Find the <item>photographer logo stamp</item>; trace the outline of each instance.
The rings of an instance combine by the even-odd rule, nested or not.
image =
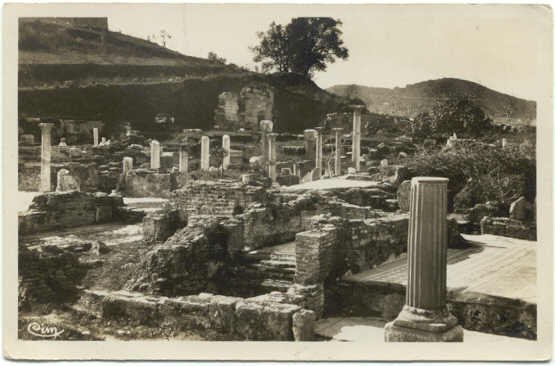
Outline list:
[[[58,329],[58,327],[37,322],[33,321],[28,324],[27,328],[27,332],[32,335],[43,338],[55,338],[61,335],[65,331],[62,329]]]

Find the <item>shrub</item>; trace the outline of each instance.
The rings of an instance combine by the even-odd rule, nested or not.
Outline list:
[[[410,177],[419,176],[439,176],[449,178],[448,191],[448,199],[449,209],[458,208],[469,208],[478,203],[489,201],[497,201],[508,205],[514,200],[523,195],[532,201],[536,193],[536,164],[534,156],[528,151],[524,152],[516,146],[503,149],[478,142],[473,142],[445,150],[430,152],[421,149],[407,165]]]
[[[460,136],[467,136],[474,137],[481,136],[492,128],[493,124],[481,108],[468,99],[458,99],[445,102],[439,102],[428,112],[424,112],[418,115],[411,124],[411,130],[413,137],[421,140],[430,137],[444,137],[455,133]]]

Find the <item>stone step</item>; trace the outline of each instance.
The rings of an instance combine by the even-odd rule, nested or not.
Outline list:
[[[296,262],[294,261],[279,260],[275,260],[271,259],[273,260],[263,260],[259,262],[259,264],[265,266],[269,267],[284,268],[292,268],[294,271],[296,267]]]
[[[293,281],[278,280],[272,279],[267,279],[262,282],[261,287],[268,290],[269,291],[278,291],[283,292],[287,291],[289,287],[293,284]]]

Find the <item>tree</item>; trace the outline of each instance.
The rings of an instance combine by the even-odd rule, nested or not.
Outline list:
[[[217,54],[213,52],[209,52],[208,55],[208,60],[212,62],[218,63],[224,65],[225,65],[227,61],[225,58],[221,57],[220,58]]]
[[[334,63],[337,58],[348,59],[348,49],[343,46],[342,33],[339,27],[343,24],[340,20],[327,17],[305,17],[303,18],[293,18],[291,22],[285,26],[272,22],[269,29],[265,32],[258,32],[257,35],[260,40],[259,45],[250,48],[255,55],[253,61],[261,63],[263,72],[275,69],[280,72],[288,72],[297,73],[310,78],[317,71],[325,71],[328,63]]]
[[[167,40],[172,38],[171,34],[164,30],[161,30],[160,33],[160,37],[162,44],[163,47],[166,47],[166,42]]]
[[[458,135],[476,137],[483,135],[484,132],[492,127],[492,122],[482,109],[467,98],[444,101],[436,103],[429,112],[424,112],[415,117],[411,127],[413,135],[418,138],[425,138],[434,135],[450,135],[454,133]]]

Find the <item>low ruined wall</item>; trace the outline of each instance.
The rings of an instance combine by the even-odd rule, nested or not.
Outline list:
[[[96,165],[95,163],[66,162],[64,163],[56,163],[51,165],[51,181],[52,189],[55,190],[57,183],[57,172],[62,169],[67,169],[80,185],[80,191],[92,192],[96,191],[98,187],[98,179]],[[19,191],[38,191],[40,186],[40,162],[26,162],[18,165],[18,187]]]
[[[505,217],[491,217],[485,216],[480,222],[481,234],[491,234],[533,241],[537,240],[537,232],[535,223],[521,221]]]
[[[26,311],[30,311],[43,306],[47,308],[57,304],[76,300],[79,291],[78,286],[88,270],[86,266],[80,263],[78,255],[69,251],[65,251],[53,246],[46,246],[32,250],[28,249],[24,244],[19,244],[18,251],[18,309]]]
[[[537,339],[537,315],[536,304],[528,303],[523,301],[482,294],[454,291],[448,291],[448,307],[451,313],[456,316],[459,322],[465,329],[501,335],[531,339]],[[381,317],[386,320],[393,320],[400,312],[405,302],[405,286],[385,283],[365,283],[346,281],[342,281],[326,289],[326,301],[325,316],[373,317]]]
[[[216,295],[208,293],[175,298],[146,296],[140,293],[91,291],[87,290],[80,300],[81,304],[103,319],[135,326],[143,325],[156,326],[163,324],[176,330],[211,330],[239,340],[289,341],[295,340],[304,341],[312,340],[315,318],[314,312],[304,309],[297,305],[283,302],[289,299],[283,296],[274,299],[271,295],[245,299],[237,297]]]
[[[175,177],[168,173],[158,173],[144,169],[138,169],[127,172],[124,181],[125,182],[124,187],[125,196],[132,197],[160,197],[165,198],[170,197],[171,192],[176,185]]]
[[[122,196],[109,196],[103,193],[89,193],[73,191],[71,192],[51,192],[36,196],[30,206],[28,211],[19,214],[19,234],[31,234],[39,232],[93,224],[98,223],[109,222],[114,219],[118,210],[123,204]]]
[[[191,224],[175,233],[163,243],[156,245],[145,254],[138,266],[135,275],[125,284],[125,290],[136,291],[167,296],[175,296],[195,294],[208,289],[217,289],[225,275],[221,270],[225,270],[224,263],[228,256],[227,249],[228,234],[222,226],[213,217],[195,226]]]
[[[198,215],[209,215],[230,216],[234,214],[242,212],[247,206],[254,202],[264,202],[266,193],[264,189],[260,187],[246,185],[236,182],[220,180],[221,181],[191,181],[184,187],[175,191],[172,196],[176,203],[178,209],[183,212],[185,216]]]

